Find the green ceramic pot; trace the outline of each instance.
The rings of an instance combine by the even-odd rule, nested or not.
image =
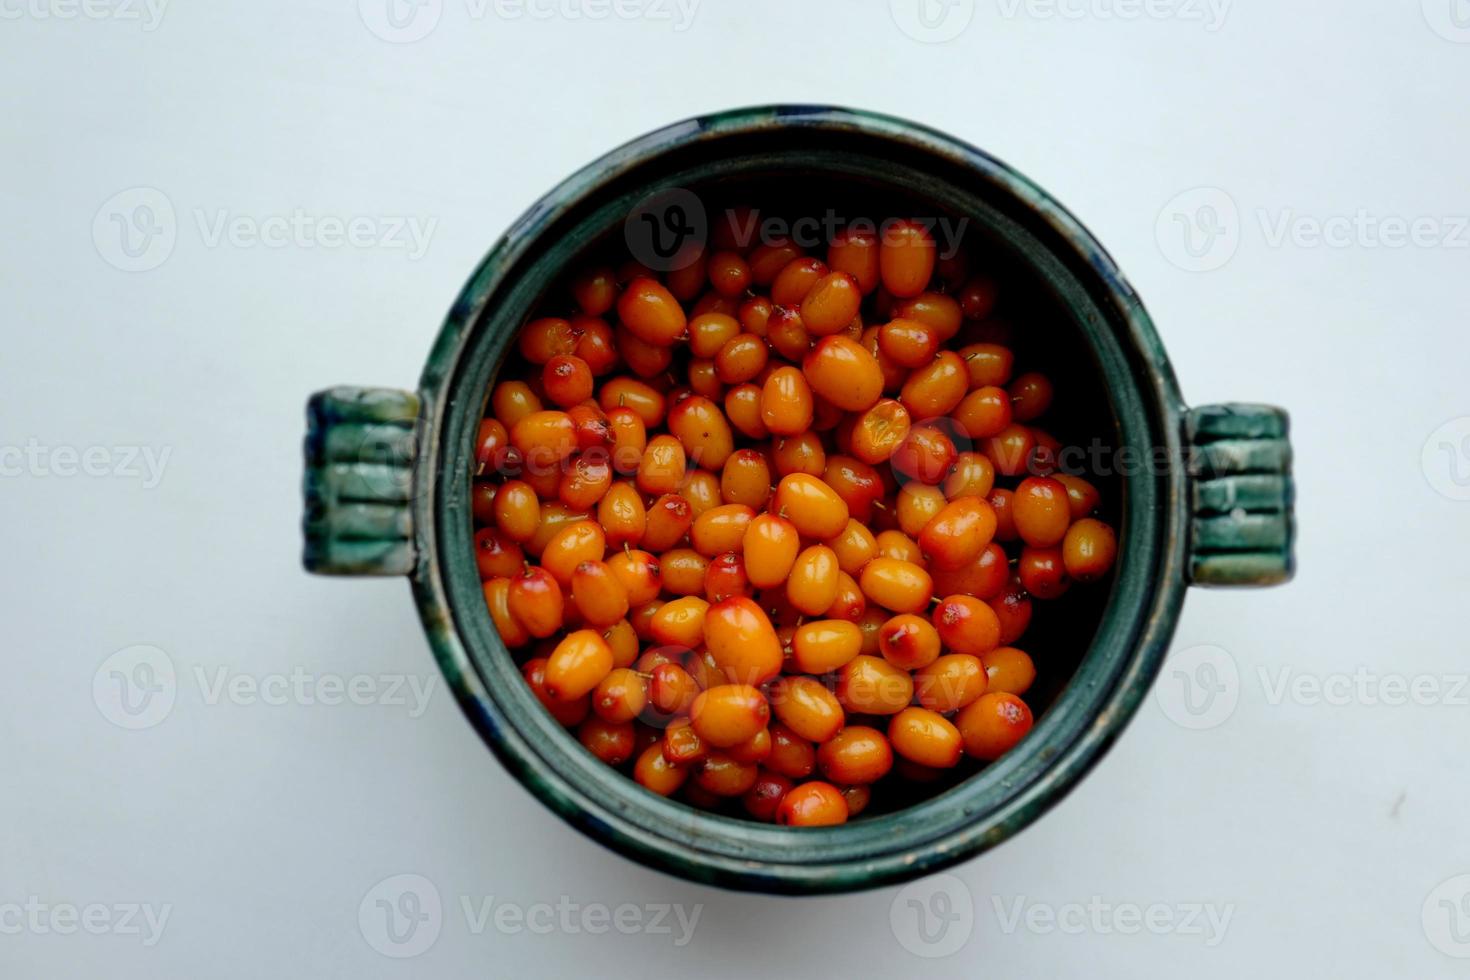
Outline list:
[[[578,829],[643,864],[700,881],[743,889],[790,893],[839,892],[898,882],[964,860],[1010,837],[1062,798],[1101,756],[1133,714],[1161,666],[1188,585],[1235,586],[1283,583],[1292,573],[1292,484],[1285,412],[1256,404],[1186,408],[1149,315],[1110,257],[1079,222],[1041,189],[993,157],[946,135],[894,118],[826,107],[780,106],[736,111],[674,124],[619,148],[564,181],[528,210],[493,248],[455,303],[427,361],[417,392],[339,387],[313,396],[308,411],[304,565],[316,574],[408,576],[434,653],[469,718],[501,760],[535,795]],[[518,327],[581,250],[622,230],[624,221],[648,196],[671,188],[739,190],[743,184],[896,197],[969,219],[1004,263],[1051,297],[1055,330],[1097,385],[1094,419],[1113,445],[1165,463],[1120,468],[1108,488],[1122,533],[1114,581],[1080,636],[1070,678],[1058,686],[1029,737],[1001,761],[917,805],[832,828],[787,829],[706,813],[654,795],[594,759],[536,703],[488,618],[474,561],[469,500],[473,437],[499,364]]]

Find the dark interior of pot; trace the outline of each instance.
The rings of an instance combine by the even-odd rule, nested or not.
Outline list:
[[[1137,381],[1153,370],[1150,353],[1128,334],[1127,285],[1110,278],[1105,255],[1085,252],[1042,213],[1051,201],[1001,165],[968,149],[825,126],[745,126],[725,136],[664,132],[624,148],[570,179],[512,228],[471,282],[449,318],[466,329],[448,377],[426,372],[423,388],[445,390],[434,533],[453,623],[491,701],[466,707],[504,763],[551,807],[587,833],[639,859],[686,876],[766,891],[838,891],[916,875],[998,842],[1061,797],[1131,710],[1134,696],[1102,726],[1095,724],[1107,704],[1117,708],[1118,689],[1154,609],[1163,543],[1166,481],[1115,465],[1118,446],[1147,448],[1164,442],[1155,395]],[[1098,516],[1118,529],[1119,556],[1111,576],[1036,605],[1031,625],[1016,645],[1032,655],[1038,676],[1024,697],[1038,716],[1035,729],[1001,760],[985,765],[969,759],[937,780],[892,794],[874,793],[874,806],[843,827],[787,828],[749,821],[736,803],[714,813],[656,796],[596,759],[534,699],[485,610],[474,562],[469,506],[474,434],[496,377],[527,377],[512,338],[530,316],[569,313],[568,278],[592,262],[617,264],[628,256],[624,222],[650,195],[672,188],[691,191],[711,216],[733,205],[758,206],[766,218],[813,219],[820,230],[835,219],[935,218],[954,232],[950,241],[1001,284],[995,320],[1015,350],[1017,371],[1040,370],[1053,379],[1057,395],[1041,423],[1063,448],[1061,469],[1084,474],[1102,493]]]

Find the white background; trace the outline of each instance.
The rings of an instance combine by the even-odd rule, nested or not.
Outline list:
[[[5,678],[0,703],[0,973],[7,977],[386,977],[850,975],[1007,976],[1461,976],[1470,950],[1470,837],[1466,832],[1466,565],[1470,325],[1465,161],[1470,155],[1470,9],[1455,0],[1227,4],[1222,21],[1195,0],[937,3],[926,33],[908,2],[700,2],[685,29],[646,4],[637,18],[431,0],[423,39],[395,44],[376,0],[265,0],[170,5],[160,19],[114,0],[0,0],[0,290],[4,293],[0,433]],[[301,411],[308,392],[338,382],[412,387],[447,306],[494,238],[555,181],[618,143],[682,117],[736,105],[776,101],[850,104],[914,118],[987,148],[1049,188],[1097,233],[1147,300],[1191,403],[1259,399],[1292,410],[1300,502],[1300,576],[1287,589],[1190,595],[1164,677],[1113,752],[1069,799],[1017,839],[914,891],[802,900],[722,893],[646,871],[569,830],[501,770],[441,685],[403,582],[315,580],[298,569]],[[682,903],[694,935],[587,933],[575,916],[544,935],[467,921],[461,897],[518,907]],[[434,223],[427,250],[213,239],[221,214],[251,227],[296,210],[386,230],[395,215]],[[393,675],[435,685],[420,716],[379,687],[366,705],[210,696],[215,681],[296,673],[315,680]],[[413,960],[382,956],[369,937],[379,881],[419,874],[441,897],[437,940]],[[132,731],[109,721],[108,685],[135,645],[156,647],[176,669],[175,704],[155,725]],[[174,216],[132,273],[113,216],[140,217],[138,187],[161,191]],[[917,940],[909,898],[959,916],[939,946]],[[1221,698],[1202,716],[1182,700],[1208,664]],[[169,913],[161,937],[119,921],[127,903]],[[1177,218],[1226,232],[1191,259]],[[168,456],[159,480],[125,459],[126,446]],[[1394,680],[1430,691],[1428,704],[1393,704]],[[100,935],[59,930],[94,902]],[[1426,218],[1418,244],[1383,244],[1414,218]],[[68,449],[93,452],[92,475],[68,473]],[[1328,682],[1335,702],[1280,683]],[[1123,931],[1152,904],[1157,927]],[[1344,234],[1329,245],[1311,235],[1323,223]]]

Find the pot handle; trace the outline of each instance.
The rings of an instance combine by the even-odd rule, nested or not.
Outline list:
[[[1286,411],[1272,406],[1233,403],[1193,408],[1186,413],[1185,426],[1191,506],[1188,573],[1191,584],[1206,586],[1267,586],[1287,582],[1295,572],[1294,482],[1291,475],[1292,458]]]
[[[421,402],[415,392],[378,388],[338,387],[316,393],[308,400],[304,483],[303,564],[307,571],[324,575],[381,576],[409,574],[414,568],[418,557],[413,532],[412,500]]]

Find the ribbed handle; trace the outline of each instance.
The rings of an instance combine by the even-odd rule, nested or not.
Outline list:
[[[1192,504],[1189,574],[1192,583],[1207,586],[1269,586],[1289,581],[1295,570],[1294,482],[1291,476],[1292,452],[1288,436],[1288,413],[1270,405],[1226,404],[1193,408],[1186,416],[1186,440],[1191,449],[1189,463]]]
[[[305,451],[303,564],[308,571],[320,574],[364,576],[402,575],[412,571],[416,560],[411,505],[414,483],[420,401],[415,393],[391,389],[338,387],[313,394],[308,403]]]

